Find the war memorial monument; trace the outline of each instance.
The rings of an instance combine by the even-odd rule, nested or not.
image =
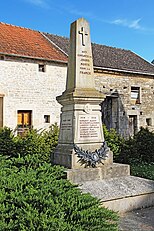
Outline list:
[[[94,196],[100,198],[104,205],[114,210],[123,212],[147,206],[154,205],[154,182],[149,180],[143,179],[136,177],[130,176],[130,166],[128,165],[113,163],[113,155],[112,150],[109,149],[104,139],[101,116],[100,103],[104,100],[105,96],[95,89],[93,70],[93,62],[91,44],[89,23],[83,18],[81,18],[71,24],[70,41],[70,50],[66,86],[66,90],[61,94],[63,95],[57,97],[57,101],[62,105],[60,127],[60,132],[58,144],[52,157],[54,164],[62,165],[67,168],[67,179],[74,183],[77,183],[83,192],[89,192]]]

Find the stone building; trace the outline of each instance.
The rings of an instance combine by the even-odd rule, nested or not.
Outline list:
[[[61,95],[65,88],[67,68],[67,63],[69,51],[69,39],[63,37],[6,24],[0,22],[0,115],[0,126],[7,126],[13,129],[17,128],[18,133],[32,126],[38,129],[43,129],[48,127],[55,122],[59,123],[60,111],[60,106],[56,100],[56,96]],[[126,137],[135,133],[142,126],[147,126],[152,130],[154,126],[154,65],[146,61],[131,51],[97,44],[92,44],[94,68],[95,86],[104,96],[104,100],[102,103],[102,119],[108,128],[115,128],[121,134]]]

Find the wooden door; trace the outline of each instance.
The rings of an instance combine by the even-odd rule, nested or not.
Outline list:
[[[30,128],[31,128],[32,124],[32,111],[18,111],[17,127],[18,133],[19,134],[24,132]]]

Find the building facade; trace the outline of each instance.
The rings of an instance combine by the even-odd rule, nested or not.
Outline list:
[[[0,115],[0,126],[6,126],[12,129],[17,129],[18,133],[22,133],[26,129],[33,126],[39,130],[47,128],[56,121],[59,125],[60,119],[60,106],[56,100],[56,96],[61,95],[65,89],[67,70],[67,65],[69,50],[69,39],[63,37],[31,30],[11,25],[0,23]],[[154,66],[137,55],[130,51],[96,44],[92,44],[94,67],[95,88],[104,95],[104,100],[101,105],[102,107],[102,120],[109,129],[113,127],[121,134],[126,137],[132,135],[139,130],[141,126],[154,129]]]

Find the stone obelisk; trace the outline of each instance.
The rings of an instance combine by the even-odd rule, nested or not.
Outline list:
[[[84,150],[87,150],[93,152],[101,147],[104,140],[102,125],[100,108],[100,104],[103,100],[104,97],[102,93],[98,92],[95,88],[95,85],[93,71],[93,62],[91,45],[89,23],[83,18],[78,19],[78,20],[71,24],[70,43],[70,52],[69,56],[67,77],[66,88],[62,95],[57,97],[57,101],[62,105],[62,109],[60,127],[60,134],[58,144],[55,151],[53,159],[55,164],[59,164],[71,169],[83,168],[83,166],[78,162],[78,158],[75,154],[74,149],[74,145],[76,145]],[[112,163],[112,158],[111,156],[105,160],[105,164]]]

